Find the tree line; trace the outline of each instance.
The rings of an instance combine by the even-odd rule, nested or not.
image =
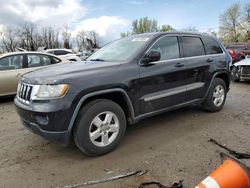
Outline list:
[[[229,7],[226,11],[219,16],[219,30],[215,31],[209,28],[206,32],[220,38],[224,43],[250,42],[250,3],[242,5],[237,2]],[[169,25],[163,25],[159,26],[157,20],[153,19],[149,19],[147,16],[143,18],[137,19],[132,22],[132,29],[133,30],[121,33],[121,37],[125,37],[129,35],[144,33],[151,32],[163,32],[172,30],[176,30]],[[189,26],[189,27],[181,29],[187,31],[199,31],[193,26]]]
[[[17,50],[17,48],[21,48],[30,51],[36,51],[39,47],[43,47],[48,49],[57,48],[65,48],[70,49],[74,44],[78,51],[91,50],[99,47],[100,40],[98,34],[94,31],[86,31],[82,30],[77,33],[76,37],[73,38],[69,26],[65,25],[59,28],[49,27],[40,27],[33,23],[25,23],[17,27],[10,27],[4,28],[2,32],[0,32],[0,52],[13,52]]]

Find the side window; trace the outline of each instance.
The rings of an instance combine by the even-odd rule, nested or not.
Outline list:
[[[15,56],[11,56],[5,57],[0,59],[0,71],[6,70],[21,69],[22,67],[23,56],[21,55],[17,55]]]
[[[43,55],[37,55],[33,54],[35,55],[31,54],[33,55],[27,55],[28,59],[28,66],[29,68],[33,67],[37,67],[49,65],[51,64],[51,60],[49,56]]]
[[[177,37],[166,36],[157,41],[151,48],[151,49],[158,50],[161,54],[161,60],[166,60],[179,58],[180,56],[178,41]]]
[[[183,37],[183,45],[184,57],[189,57],[205,55],[205,52],[203,44],[200,38],[196,37]]]
[[[206,53],[208,55],[215,54],[219,54],[223,53],[222,49],[221,48],[217,42],[213,39],[211,38],[206,37],[203,39],[204,45],[205,43]]]
[[[60,63],[62,61],[60,59],[53,57],[51,57],[52,61],[52,64]]]
[[[58,50],[53,53],[56,55],[64,55],[72,53],[67,51],[62,50]]]

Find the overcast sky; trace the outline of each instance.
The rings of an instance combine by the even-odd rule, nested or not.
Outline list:
[[[174,28],[179,30],[190,26],[194,26],[201,31],[205,31],[209,29],[217,29],[219,24],[218,19],[219,15],[225,11],[230,5],[236,2],[245,3],[249,2],[249,0],[225,0],[221,1],[217,0],[174,0],[176,1],[168,0],[0,0],[0,28],[4,27],[8,25],[17,26],[26,21],[37,23],[41,26],[51,26],[58,27],[68,23],[74,36],[79,30],[96,30],[98,33],[105,41],[112,40],[119,37],[121,32],[126,31],[131,29],[131,24],[132,20],[142,17],[148,16],[150,18],[156,19],[160,25],[165,24],[169,24]]]

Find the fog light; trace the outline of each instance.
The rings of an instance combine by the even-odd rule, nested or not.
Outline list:
[[[42,125],[48,125],[49,121],[49,120],[48,116],[43,116],[37,115],[35,116],[37,123],[38,123]]]

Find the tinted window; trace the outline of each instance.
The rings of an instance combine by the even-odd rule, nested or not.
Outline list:
[[[179,58],[180,57],[178,41],[177,37],[164,37],[159,40],[153,45],[151,49],[158,50],[161,54],[161,60],[166,60]]]
[[[204,47],[200,38],[196,37],[183,37],[183,43],[184,57],[188,57],[197,56],[205,55],[205,52]]]
[[[203,39],[204,45],[205,43],[206,52],[208,55],[211,54],[218,54],[223,53],[222,49],[221,48],[217,42],[213,39],[211,38],[207,38],[207,37]]]
[[[49,56],[43,55],[39,55],[33,54],[35,55],[31,54],[33,55],[27,55],[28,61],[28,67],[36,67],[49,65],[51,64],[51,60]]]
[[[23,56],[21,55],[17,55],[15,56],[11,56],[5,57],[0,59],[0,71],[3,70],[7,70],[18,69],[22,68],[22,66]]]
[[[57,50],[53,52],[55,53],[53,54],[58,55],[63,55],[70,54],[72,53],[67,51],[61,50]]]

